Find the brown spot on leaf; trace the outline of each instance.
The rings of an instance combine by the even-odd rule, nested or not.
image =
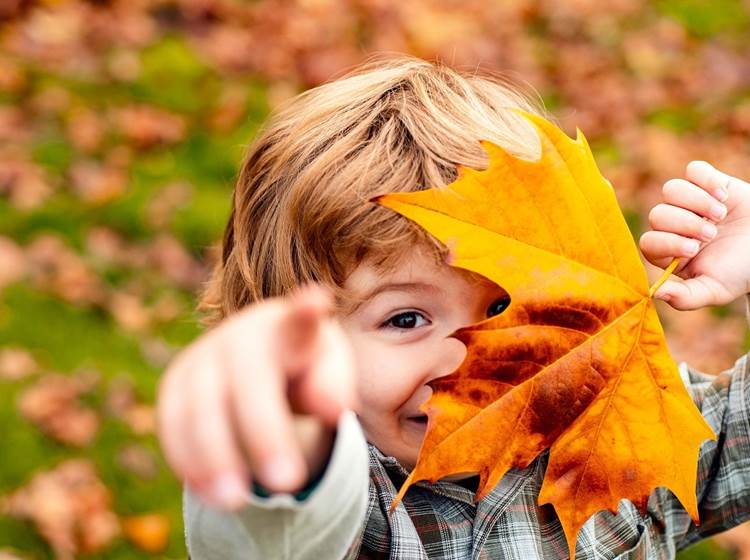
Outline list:
[[[526,304],[525,308],[528,314],[530,323],[549,326],[555,326],[572,329],[582,332],[591,333],[598,331],[603,325],[598,314],[593,312],[590,308],[591,304],[589,302],[589,309],[581,308],[580,303],[576,306],[574,303],[562,302],[563,303],[549,304],[542,306]]]

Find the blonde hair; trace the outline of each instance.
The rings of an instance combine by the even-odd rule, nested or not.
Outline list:
[[[488,160],[478,140],[489,139],[520,158],[537,159],[540,141],[531,126],[509,108],[544,114],[542,103],[506,78],[477,72],[463,73],[438,63],[402,56],[394,58],[374,59],[347,75],[298,95],[269,118],[246,154],[235,186],[232,211],[224,235],[221,257],[203,294],[199,308],[208,312],[206,323],[210,325],[253,301],[284,294],[300,284],[313,281],[339,288],[355,266],[370,257],[384,266],[416,243],[428,242],[440,254],[439,244],[407,220],[369,201],[373,196],[396,191],[413,191],[450,184],[456,177],[456,164],[485,169]]]

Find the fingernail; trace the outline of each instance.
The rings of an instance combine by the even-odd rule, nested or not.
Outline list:
[[[656,294],[655,297],[665,302],[669,302],[671,299],[671,295],[667,293],[662,293],[664,294]]]
[[[696,253],[697,253],[699,246],[698,242],[694,240],[688,240],[683,245],[683,254],[686,256],[691,256]]]
[[[717,232],[717,227],[712,224],[704,224],[702,228],[702,234],[705,239],[710,240],[716,236]]]
[[[725,206],[720,204],[713,204],[710,209],[710,213],[713,218],[720,220],[725,217],[727,211]]]
[[[727,190],[723,188],[720,188],[717,194],[717,197],[720,202],[724,202],[728,199],[729,194]]]
[[[212,487],[212,496],[219,504],[225,507],[232,508],[239,506],[246,501],[249,495],[247,487],[238,476],[231,474],[223,474],[215,481]]]

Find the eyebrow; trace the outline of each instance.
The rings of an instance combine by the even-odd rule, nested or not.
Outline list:
[[[382,284],[377,286],[368,292],[355,299],[351,306],[346,312],[347,315],[353,313],[364,303],[378,295],[384,292],[393,291],[420,292],[437,292],[438,290],[434,285],[422,282],[395,282]]]

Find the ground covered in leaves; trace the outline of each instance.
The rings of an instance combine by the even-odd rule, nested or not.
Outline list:
[[[658,199],[661,182],[682,173],[686,161],[698,157],[745,178],[750,177],[750,4],[734,0],[593,1],[518,0],[514,2],[354,0],[238,1],[226,0],[10,0],[0,3],[0,457],[0,558],[184,558],[179,486],[164,465],[154,437],[153,404],[157,379],[172,354],[200,332],[193,307],[228,213],[231,186],[243,148],[270,109],[292,94],[341,73],[373,52],[387,50],[439,58],[458,65],[501,70],[537,89],[565,130],[584,129],[605,175],[613,182],[634,234],[645,228],[645,213]],[[674,356],[712,373],[729,366],[749,345],[740,304],[714,310],[680,314],[661,307]],[[742,529],[683,553],[682,558],[750,558],[750,539]]]

